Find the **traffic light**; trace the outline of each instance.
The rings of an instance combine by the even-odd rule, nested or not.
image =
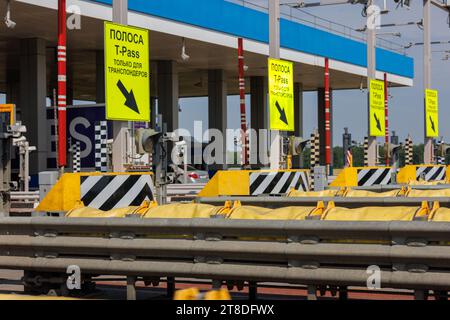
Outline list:
[[[399,156],[400,152],[403,147],[403,145],[401,144],[395,144],[392,143],[385,145],[385,149],[386,155],[389,155],[389,159],[391,159],[394,167],[398,167],[399,165]]]
[[[153,129],[146,129],[140,128],[136,130],[135,135],[135,142],[136,150],[137,154],[143,155],[147,153],[153,153],[154,146],[161,133],[156,131]]]
[[[304,149],[309,142],[311,140],[306,140],[300,137],[290,136],[289,139],[289,154],[294,156],[301,155]]]
[[[450,144],[442,143],[437,146],[437,156],[443,157],[445,158],[447,154],[450,149]]]
[[[388,147],[388,152],[391,158],[395,157],[393,156],[399,153],[398,152],[403,148],[403,145],[401,144],[389,144]]]

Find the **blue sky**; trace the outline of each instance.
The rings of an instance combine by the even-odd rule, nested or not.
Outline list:
[[[415,61],[415,73],[414,86],[410,88],[394,88],[390,90],[390,131],[395,130],[402,141],[408,134],[412,135],[414,143],[421,143],[423,139],[423,86],[422,82],[423,68],[423,46],[417,46],[406,51]],[[333,122],[334,145],[341,145],[343,128],[348,126],[354,140],[362,141],[367,132],[367,93],[359,90],[335,91],[333,99],[334,115]],[[447,142],[450,142],[450,127],[445,124],[450,117],[450,60],[446,61],[442,60],[444,53],[434,52],[432,56],[432,87],[440,91],[440,126],[441,134]],[[356,29],[364,26],[365,20],[361,15],[362,5],[340,5],[339,6],[317,7],[303,10],[315,15]],[[196,98],[194,99],[181,99],[180,127],[189,129],[193,127],[193,120],[200,120],[207,124],[207,98]],[[410,10],[403,8],[395,9],[396,5],[393,0],[388,0],[389,14],[382,16],[381,24],[395,23],[399,24],[414,21],[420,21],[422,17],[422,1],[413,1]],[[379,33],[394,32],[401,32],[402,37],[383,36],[384,39],[407,45],[410,42],[423,42],[423,31],[416,26],[382,28]],[[432,41],[450,41],[450,29],[447,23],[448,16],[443,11],[432,7]],[[309,136],[313,129],[317,127],[317,97],[315,92],[304,93],[304,135]],[[228,97],[228,123],[230,128],[240,128],[239,101],[238,97]],[[450,50],[450,45],[432,45],[432,51]],[[263,6],[267,6],[267,0],[250,0]],[[383,6],[383,2],[375,0],[376,5]],[[247,113],[249,114],[249,100],[247,96]]]

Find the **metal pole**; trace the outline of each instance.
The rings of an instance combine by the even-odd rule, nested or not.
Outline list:
[[[369,21],[370,17],[374,18],[376,13],[374,11],[371,16],[368,13],[367,30],[367,78],[368,100],[367,107],[368,105],[368,166],[376,166],[376,137],[370,135],[370,82],[372,79],[376,79],[376,34],[375,23]],[[370,7],[373,3],[373,0],[369,0],[366,6]]]
[[[126,163],[127,155],[127,138],[128,122],[124,121],[113,121],[113,136],[114,138],[112,148],[112,156],[113,172],[124,172],[125,170],[124,164]],[[128,0],[113,0],[113,22],[118,23],[124,25],[128,25]]]
[[[270,57],[276,59],[280,59],[280,0],[270,0],[269,3],[269,51]],[[277,130],[271,130],[270,153],[270,168],[273,170],[280,170],[281,139],[280,132]]]
[[[24,159],[23,176],[24,190],[25,192],[29,192],[29,158],[30,148],[29,143],[27,140],[24,144]]]
[[[66,72],[67,52],[67,37],[66,33],[67,29],[66,24],[66,0],[58,0],[58,37],[57,54],[58,76],[58,153],[58,166],[62,173],[67,164],[66,147],[67,147],[66,130],[66,107],[67,103],[66,94],[66,86],[67,76]]]
[[[387,147],[387,151],[388,150],[389,142],[389,129],[388,112],[389,107],[388,102],[388,86],[387,75],[388,74],[384,73],[384,82],[385,88],[384,86],[385,102],[385,143]],[[386,152],[385,159],[386,157],[386,166],[389,166],[390,162],[389,156],[389,152]]]
[[[127,276],[127,300],[136,300],[136,283],[137,277],[133,276]]]
[[[329,70],[329,59],[325,57],[325,77],[324,81],[325,87],[325,154],[327,170],[327,174],[332,175],[332,169],[333,171],[331,160],[331,121],[330,98],[330,93]]]
[[[431,88],[431,23],[430,19],[431,9],[431,0],[424,0],[423,5],[423,25],[424,47],[423,57],[424,61],[424,73],[423,84],[424,88],[423,93],[425,95],[425,90]],[[433,163],[433,139],[428,137],[426,131],[426,120],[424,116],[424,163],[429,164]],[[424,115],[426,114],[426,109],[425,96],[424,98]]]
[[[244,61],[244,54],[243,39],[238,37],[238,49],[239,71],[239,80],[240,102],[241,124],[241,130],[242,152],[242,164],[245,168],[249,163],[248,158],[249,154],[249,150],[247,130],[246,115],[245,94]]]

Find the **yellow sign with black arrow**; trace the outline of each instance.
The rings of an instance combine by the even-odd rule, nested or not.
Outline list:
[[[426,137],[439,137],[439,110],[438,91],[436,90],[426,89],[425,95],[426,105],[426,115],[425,113],[426,121]]]
[[[111,23],[105,22],[104,30],[105,44],[105,71],[106,93],[106,118],[110,120],[133,121],[142,121],[146,122],[150,121],[150,74],[149,51],[149,34],[148,30]]]
[[[294,88],[293,67],[293,63],[287,61],[272,59],[269,58],[268,63],[269,91],[270,128],[271,130],[290,131],[295,131],[294,106]]]
[[[385,90],[383,81],[375,80],[370,80],[370,87],[369,110],[370,136],[374,136],[378,137],[381,136],[385,136],[385,119],[386,115],[385,110]]]

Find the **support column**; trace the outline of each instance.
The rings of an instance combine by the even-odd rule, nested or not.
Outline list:
[[[105,103],[105,72],[104,51],[96,51],[96,103],[100,104],[101,103]]]
[[[303,83],[294,83],[294,104],[295,126],[295,130],[294,135],[298,137],[304,137],[303,126]],[[293,158],[293,168],[299,168],[303,167],[303,158],[297,156]]]
[[[21,49],[20,60],[20,94],[18,98],[18,106],[21,110],[21,117],[24,125],[26,125],[28,130],[26,135],[31,145],[36,146],[37,150],[30,155],[30,175],[36,175],[38,172],[47,170],[47,158],[48,142],[45,134],[47,125],[46,122],[46,91],[47,87],[46,74],[46,41],[42,39],[23,39],[20,45]]]
[[[262,76],[255,76],[250,79],[251,110],[251,121],[250,128],[257,134],[251,139],[250,154],[250,161],[258,167],[262,167],[268,164],[263,161],[268,155],[268,143],[267,134],[262,136],[260,133],[262,129],[268,129],[268,81],[266,77]],[[264,158],[260,155],[264,154]]]
[[[218,170],[227,168],[226,161],[226,147],[227,141],[226,137],[227,121],[227,87],[225,71],[223,70],[208,70],[208,109],[209,129],[218,129],[222,134],[223,140],[222,157],[218,156],[219,150],[216,150],[216,161],[221,163],[216,163],[210,167]]]
[[[171,132],[179,127],[179,105],[178,101],[179,97],[179,78],[176,63],[175,61],[158,61],[157,72],[158,72],[157,77],[158,81],[157,85],[158,95],[158,105],[159,113],[162,114],[162,121],[167,124],[167,130]]]
[[[325,138],[326,128],[325,113],[326,115],[325,100],[325,88],[318,88],[318,125],[320,137],[320,162],[319,162],[322,166],[326,165],[326,143]],[[331,159],[331,163],[333,163],[333,129],[331,124],[330,127],[330,133],[331,139],[330,143]],[[333,123],[332,118],[333,120],[332,95],[332,89],[330,89],[330,94],[329,98],[330,104],[330,123]]]
[[[368,27],[366,31],[367,33],[367,95],[367,105],[368,115],[367,119],[368,131],[368,147],[367,151],[368,157],[368,166],[375,166],[377,162],[377,137],[373,136],[370,136],[370,120],[371,116],[370,111],[370,81],[376,78],[376,29],[372,27]],[[375,15],[374,9],[373,8],[374,0],[368,0],[367,4],[367,8],[370,8],[367,13],[368,17]],[[370,22],[368,18],[368,24]]]
[[[423,0],[423,36],[424,40],[423,63],[424,72],[423,77],[423,93],[425,96],[425,89],[431,89],[432,86],[431,81],[431,63],[432,59],[431,52],[431,0]],[[434,158],[433,151],[433,138],[427,137],[426,122],[426,102],[424,96],[424,164],[429,164],[433,163]]]
[[[8,70],[7,73],[6,103],[11,104],[17,104],[18,102],[19,97],[20,93],[20,81],[19,74],[20,72],[16,70]]]
[[[123,172],[126,170],[124,165],[126,164],[128,159],[127,154],[127,132],[129,132],[129,122],[123,121],[113,121],[113,133],[112,156],[112,166],[114,172]],[[123,25],[128,25],[128,0],[113,0],[113,22],[122,24]]]

